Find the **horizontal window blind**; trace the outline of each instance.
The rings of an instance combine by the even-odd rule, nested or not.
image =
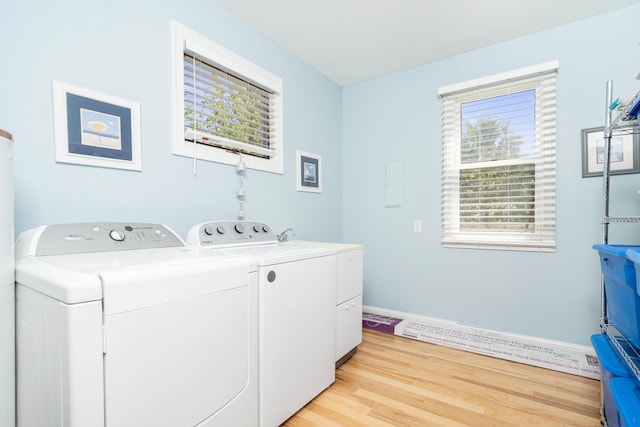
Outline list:
[[[203,144],[260,157],[269,158],[276,154],[276,129],[277,112],[273,100],[274,96],[273,92],[216,64],[206,61],[195,53],[184,50],[184,115],[185,139]]]
[[[555,168],[556,66],[529,74],[513,76],[505,80],[489,82],[443,94],[443,112],[442,225],[444,246],[549,251],[555,250]]]

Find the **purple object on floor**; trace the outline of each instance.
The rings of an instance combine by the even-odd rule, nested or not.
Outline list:
[[[402,319],[392,317],[373,314],[364,312],[362,316],[362,324],[363,328],[369,329],[391,334],[394,334],[396,325],[397,325],[404,320]]]

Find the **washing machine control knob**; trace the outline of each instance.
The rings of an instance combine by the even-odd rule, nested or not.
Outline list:
[[[236,224],[234,228],[235,228],[235,231],[239,234],[243,234],[245,230],[244,231],[244,226],[241,224]]]
[[[258,233],[262,231],[262,228],[258,225],[254,225],[253,228],[254,231]]]
[[[217,233],[221,235],[225,234],[226,230],[225,230],[224,226],[221,225],[216,228]]]
[[[109,237],[113,240],[119,242],[124,241],[126,236],[125,235],[123,231],[117,230],[114,229],[109,232]]]
[[[211,226],[208,226],[204,227],[204,233],[209,236],[213,235],[214,232],[212,227]]]

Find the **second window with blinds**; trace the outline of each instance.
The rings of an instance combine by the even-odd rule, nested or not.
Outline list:
[[[283,174],[283,155],[282,82],[280,78],[210,40],[206,37],[174,21],[172,25],[173,49],[173,67],[172,74],[174,90],[175,119],[174,154],[227,164],[236,165],[241,157],[248,168]]]
[[[448,247],[460,247],[517,250],[555,251],[555,110],[557,61],[441,88],[438,92],[443,99],[443,246]]]

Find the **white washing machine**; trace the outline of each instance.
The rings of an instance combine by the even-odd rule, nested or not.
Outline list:
[[[336,289],[336,249],[293,244],[281,245],[270,227],[263,223],[246,221],[215,221],[196,225],[189,230],[187,244],[210,249],[214,252],[247,256],[256,260],[258,266],[259,360],[259,419],[261,427],[274,427],[280,425],[335,381],[335,311]]]
[[[88,223],[44,226],[22,233],[16,243],[17,425],[21,427],[63,426],[74,427],[164,426],[171,427],[258,426],[257,383],[257,288],[256,264],[247,258],[219,256],[186,245],[174,232],[162,225],[133,223]]]

